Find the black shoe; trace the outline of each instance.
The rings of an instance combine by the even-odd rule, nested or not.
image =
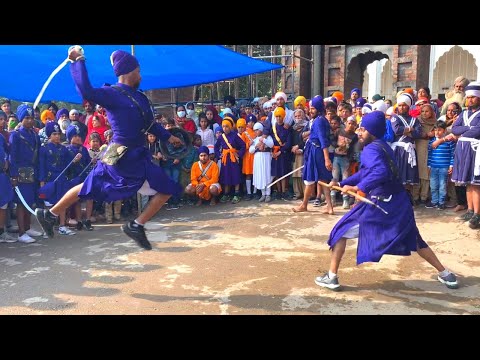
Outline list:
[[[146,236],[145,231],[143,226],[140,226],[132,221],[129,222],[121,226],[122,231],[128,236],[132,239],[141,247],[146,250],[152,250],[152,247]]]
[[[471,218],[469,221],[469,226],[471,229],[475,229],[479,227],[480,221],[480,214],[476,214],[476,212]]]
[[[57,217],[56,217],[50,213],[48,209],[35,208],[35,215],[40,224],[42,228],[49,238],[53,238],[54,236],[54,225],[55,225],[57,221]]]
[[[93,230],[93,227],[90,220],[86,220],[84,221],[84,225],[86,229],[86,230],[91,231]]]
[[[83,223],[80,221],[78,221],[76,226],[76,230],[79,231],[81,231],[83,228]]]
[[[469,221],[473,216],[474,214],[473,210],[467,210],[467,212],[466,213],[462,215],[457,218],[459,220],[465,221]]]
[[[424,207],[429,209],[438,207],[438,205],[433,203],[430,201],[425,205],[426,206]]]

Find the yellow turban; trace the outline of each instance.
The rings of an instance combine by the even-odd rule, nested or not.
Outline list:
[[[282,117],[280,118],[284,119],[286,114],[284,108],[282,107],[277,107],[274,112],[274,116],[277,117]]]
[[[297,107],[300,103],[304,108],[306,104],[306,98],[303,96],[299,96],[295,98],[294,103],[294,107]]]
[[[229,117],[225,117],[222,122],[222,128],[225,124],[226,125],[231,128],[235,127],[234,126],[234,122],[233,119]]]
[[[55,121],[55,115],[49,110],[44,110],[41,114],[41,120],[44,125],[47,121],[48,120],[46,119]]]
[[[236,125],[237,128],[242,127],[246,127],[246,123],[245,119],[241,118],[237,120]]]

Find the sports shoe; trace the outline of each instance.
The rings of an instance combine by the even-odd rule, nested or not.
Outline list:
[[[447,286],[447,288],[452,289],[456,289],[458,288],[458,284],[456,276],[452,273],[450,272],[449,274],[443,277],[442,278],[439,274],[437,277],[438,281],[439,281]]]
[[[432,208],[437,208],[438,206],[438,204],[434,203],[433,204],[430,200],[425,206],[425,208],[431,209]]]
[[[468,221],[471,219],[474,213],[473,210],[466,210],[468,211],[464,214],[456,218],[457,220]]]
[[[230,199],[228,195],[223,195],[220,200],[221,203],[225,203],[229,201]]]
[[[147,250],[152,250],[152,247],[146,236],[145,232],[144,227],[137,224],[133,221],[131,221],[121,226],[122,231],[129,237],[134,240],[137,244],[139,246]]]
[[[60,226],[58,230],[58,233],[61,235],[67,235],[67,236],[71,235],[75,235],[76,233],[65,226]]]
[[[94,229],[92,225],[90,220],[85,220],[83,224],[86,229],[86,230],[91,231]]]
[[[272,197],[269,195],[268,194],[265,198],[265,202],[267,203],[272,201]]]
[[[56,217],[51,214],[47,209],[36,208],[35,211],[35,215],[37,219],[42,227],[42,228],[49,238],[53,238],[54,236],[54,229],[53,229],[56,222]]]
[[[479,227],[480,221],[480,214],[475,213],[470,219],[468,224],[471,229],[475,229]]]
[[[81,231],[83,229],[83,225],[82,221],[77,221],[77,225],[75,227],[77,231]]]
[[[253,199],[253,195],[252,194],[249,194],[245,195],[244,199],[245,201],[249,201]]]
[[[240,197],[237,195],[235,195],[232,200],[231,202],[232,204],[236,204],[236,203],[240,202]]]
[[[18,238],[12,236],[5,231],[0,235],[0,243],[13,243],[18,241]]]
[[[444,204],[440,204],[437,206],[437,210],[444,210],[448,207]]]
[[[265,195],[262,195],[259,199],[258,201],[260,202],[264,202],[266,197]]]
[[[18,237],[18,241],[24,243],[32,243],[36,241],[36,240],[32,238],[26,233],[22,234],[24,235]]]
[[[37,237],[42,235],[44,233],[31,229],[30,229],[25,232],[31,237]]]
[[[336,276],[333,278],[329,278],[329,276],[327,272],[324,276],[319,276],[315,278],[315,283],[320,286],[328,288],[332,290],[337,291],[340,287],[340,285],[338,281],[338,277]]]
[[[344,199],[343,202],[342,208],[345,209],[350,209],[349,199]]]
[[[314,208],[315,207],[319,207],[321,202],[320,199],[316,198],[313,203]]]

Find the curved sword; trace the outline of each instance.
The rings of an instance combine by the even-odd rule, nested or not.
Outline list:
[[[21,201],[24,206],[31,214],[35,215],[35,212],[31,208],[26,202],[18,186],[15,186],[14,189],[17,194],[18,197]]]

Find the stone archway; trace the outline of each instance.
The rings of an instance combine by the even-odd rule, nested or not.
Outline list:
[[[368,65],[378,60],[379,61],[385,59],[389,60],[389,56],[382,52],[378,51],[374,51],[368,50],[367,52],[363,53],[357,55],[351,59],[347,66],[345,81],[345,96],[347,96],[353,88],[358,88],[362,89],[364,84],[365,76],[364,74],[366,70]]]
[[[455,45],[438,57],[432,72],[432,76],[431,93],[433,98],[439,97],[442,99],[447,91],[453,88],[453,81],[459,76],[464,76],[471,81],[477,80],[478,68],[475,57],[471,52],[461,46]]]

